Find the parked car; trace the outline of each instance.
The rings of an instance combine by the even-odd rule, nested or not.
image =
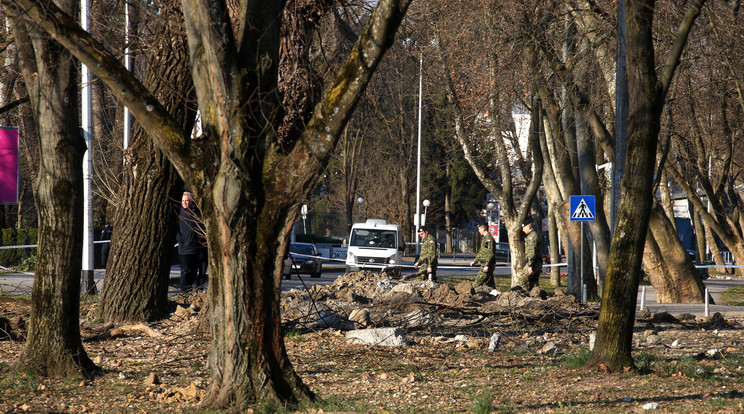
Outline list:
[[[510,247],[508,243],[496,242],[495,247],[495,253],[494,255],[496,262],[510,262]]]
[[[314,244],[310,243],[291,243],[289,247],[289,256],[285,258],[284,265],[283,275],[288,278],[293,274],[309,274],[314,278],[320,278],[322,271],[322,259],[319,252]]]

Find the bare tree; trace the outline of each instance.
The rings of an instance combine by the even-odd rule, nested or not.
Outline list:
[[[279,319],[279,287],[284,253],[287,249],[289,232],[302,202],[317,183],[352,112],[382,56],[391,43],[410,2],[380,1],[343,67],[327,87],[317,105],[304,106],[301,90],[289,104],[304,115],[285,118],[289,106],[278,93],[283,1],[244,2],[230,15],[226,3],[219,1],[183,1],[183,11],[190,49],[191,69],[203,121],[204,135],[192,140],[156,98],[96,42],[51,3],[13,0],[30,17],[93,69],[96,75],[125,103],[165,153],[201,203],[210,254],[210,323],[213,338],[210,355],[212,375],[202,406],[244,408],[249,402],[264,399],[290,403],[315,397],[293,369],[285,349]],[[299,22],[312,23],[322,10],[321,3],[309,3]],[[306,41],[301,33],[289,32],[296,37],[289,42]],[[295,56],[298,66],[307,63],[307,56]],[[298,85],[308,94],[310,85]],[[279,136],[278,131],[297,131]]]

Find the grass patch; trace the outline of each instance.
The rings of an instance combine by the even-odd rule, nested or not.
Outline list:
[[[582,368],[589,358],[590,352],[585,349],[580,349],[564,356],[561,362],[563,366],[574,369],[578,369]]]
[[[300,342],[304,341],[303,335],[301,330],[295,327],[291,327],[285,330],[285,338],[288,340]]]
[[[491,392],[487,389],[482,389],[477,392],[474,400],[472,409],[474,413],[481,414],[486,414],[492,412],[493,408],[494,397]]]
[[[19,371],[15,372],[4,369],[0,376],[0,388],[3,392],[4,401],[12,403],[21,403],[27,401],[30,395],[35,394],[41,383],[39,376],[34,373]]]
[[[730,288],[721,294],[721,298],[726,305],[733,306],[744,306],[744,287],[740,286]]]
[[[705,378],[710,376],[712,368],[708,366],[702,365],[692,356],[688,356],[676,359],[659,359],[657,355],[651,352],[642,352],[634,357],[637,367],[642,370],[649,370],[654,372],[660,377],[683,376],[689,378]]]
[[[5,292],[0,292],[0,298],[11,301],[18,301],[22,303],[23,304],[29,305],[30,303],[31,298],[30,294],[17,294]]]
[[[319,398],[312,402],[304,402],[294,406],[284,406],[274,401],[270,400],[263,401],[256,404],[251,407],[254,413],[259,414],[287,414],[295,412],[316,412],[320,413],[327,412],[355,412],[364,413],[371,412],[371,407],[364,404],[354,405],[350,406],[348,403],[344,403],[335,399],[323,399]]]

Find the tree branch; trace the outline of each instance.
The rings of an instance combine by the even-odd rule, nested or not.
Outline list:
[[[201,151],[189,140],[189,133],[183,130],[164,107],[160,103],[132,74],[97,41],[89,33],[85,31],[70,17],[49,0],[9,0],[19,8],[19,12],[23,13],[85,64],[93,74],[100,78],[109,88],[114,95],[126,105],[137,119],[152,135],[158,145],[169,157],[183,177],[191,176],[192,165],[202,165]],[[174,157],[175,153],[181,157]]]
[[[687,39],[695,21],[700,14],[703,6],[707,0],[695,0],[686,13],[678,28],[677,35],[668,55],[659,80],[661,84],[662,88],[661,92],[662,96],[666,96],[676,69],[679,65],[681,56],[687,43]]]
[[[29,95],[9,103],[6,105],[2,107],[0,107],[0,115],[1,115],[6,112],[8,112],[25,103],[29,102]]]

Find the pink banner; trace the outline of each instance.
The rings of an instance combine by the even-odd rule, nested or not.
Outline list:
[[[4,203],[9,204],[17,204],[18,200],[19,151],[18,138],[18,128],[12,127],[0,127],[0,204]]]

